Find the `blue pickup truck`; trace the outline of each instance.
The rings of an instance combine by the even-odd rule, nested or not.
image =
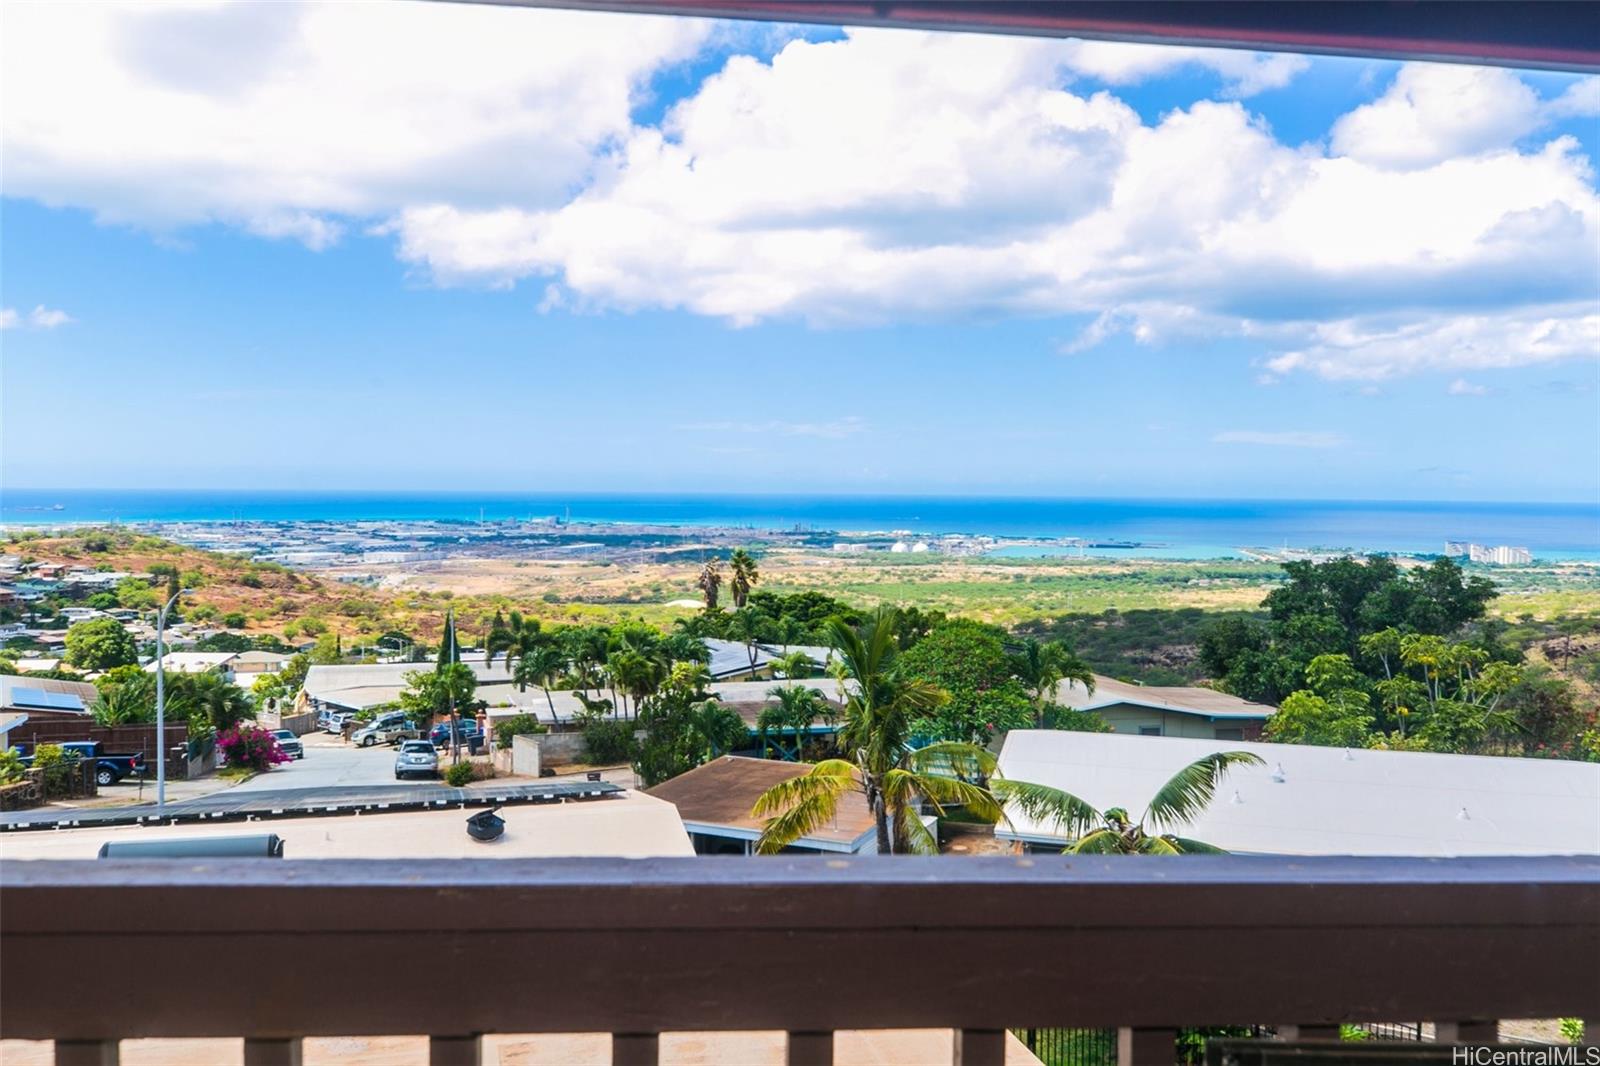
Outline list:
[[[108,787],[128,777],[140,777],[145,773],[144,753],[108,753],[104,751],[102,741],[68,741],[58,744],[66,753],[80,759],[93,759],[96,763],[96,778],[99,786]],[[23,765],[31,765],[33,754],[32,745],[20,744],[14,748],[22,758]]]

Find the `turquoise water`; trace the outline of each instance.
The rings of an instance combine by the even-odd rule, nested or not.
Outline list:
[[[579,495],[487,493],[337,493],[144,490],[29,489],[0,491],[0,522],[10,525],[96,522],[440,520],[470,522],[566,516],[581,521],[786,529],[986,534],[1001,537],[1072,537],[1160,544],[1159,549],[1093,549],[1098,553],[1147,557],[1227,557],[1241,546],[1439,552],[1447,539],[1527,546],[1542,558],[1600,559],[1600,504],[1058,498],[746,495]]]

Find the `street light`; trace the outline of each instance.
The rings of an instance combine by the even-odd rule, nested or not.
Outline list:
[[[164,652],[163,639],[165,623],[168,613],[179,598],[192,593],[193,589],[179,589],[158,612],[156,634],[156,707],[157,747],[157,819],[164,817],[166,772],[165,767],[164,698]]]
[[[407,654],[405,650],[412,642],[403,638],[393,637],[384,637],[377,640],[377,646],[382,647],[390,641],[394,641],[396,645],[396,653],[402,655]]]

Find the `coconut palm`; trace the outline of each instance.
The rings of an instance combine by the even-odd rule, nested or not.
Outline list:
[[[1186,765],[1161,786],[1136,823],[1125,808],[1113,807],[1102,812],[1072,793],[1042,785],[995,778],[990,784],[994,795],[1031,818],[1050,823],[1074,840],[1063,851],[1081,854],[1166,854],[1221,853],[1220,848],[1170,832],[1193,822],[1211,802],[1219,784],[1234,765],[1265,765],[1259,756],[1246,751],[1216,752]]]
[[[747,601],[751,588],[759,582],[759,570],[753,557],[742,547],[731,552],[730,561],[731,580],[729,585],[736,609],[743,609]]]
[[[720,561],[713,557],[704,564],[697,580],[697,585],[703,593],[706,612],[716,611],[723,576]]]
[[[839,740],[848,757],[821,761],[805,774],[776,785],[759,797],[752,814],[768,818],[757,848],[763,854],[775,853],[833,819],[842,796],[851,791],[862,793],[874,818],[879,853],[936,852],[937,842],[916,815],[923,800],[942,813],[946,804],[964,805],[979,817],[1000,818],[1001,808],[989,790],[964,779],[986,777],[994,772],[994,756],[972,744],[945,742],[914,750],[909,745],[911,721],[945,703],[949,694],[929,683],[901,675],[896,668],[898,615],[893,608],[880,608],[859,631],[838,619],[829,619],[826,630],[853,688],[846,697],[845,724]]]

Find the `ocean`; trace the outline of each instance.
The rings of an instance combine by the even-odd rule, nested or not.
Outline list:
[[[1088,548],[1089,554],[1177,558],[1231,558],[1239,547],[1288,547],[1436,553],[1447,539],[1525,546],[1544,559],[1600,559],[1600,504],[883,496],[447,493],[30,489],[8,489],[0,493],[0,525],[37,525],[123,522],[441,520],[466,521],[566,517],[579,521],[787,529],[984,534],[1009,538],[1073,537],[1096,541],[1139,542],[1144,548]],[[1032,547],[1005,551],[1038,554]]]

